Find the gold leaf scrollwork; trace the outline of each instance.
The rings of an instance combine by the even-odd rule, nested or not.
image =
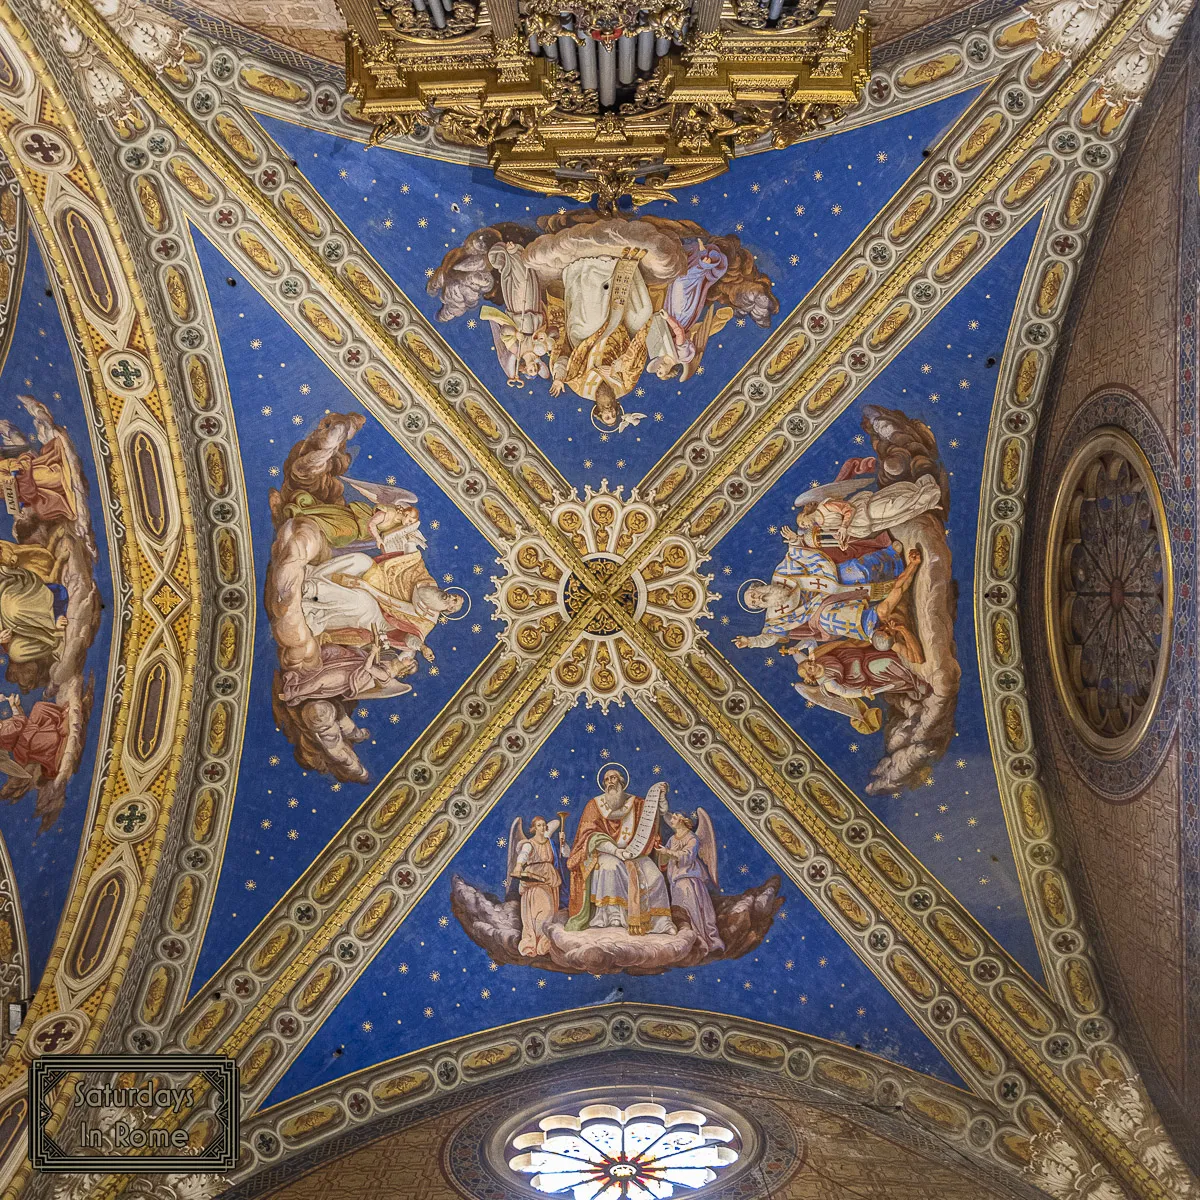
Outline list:
[[[281,1047],[278,1041],[273,1038],[266,1038],[256,1044],[253,1049],[239,1065],[240,1082],[252,1086],[275,1057]]]
[[[889,231],[892,238],[897,241],[901,241],[919,224],[932,208],[934,200],[932,193],[925,191],[915,196],[893,222]]]
[[[384,833],[390,828],[406,805],[411,801],[414,795],[413,789],[405,784],[401,784],[392,791],[382,802],[371,819],[371,826],[377,833]]]
[[[325,963],[320,966],[310,979],[302,988],[296,1001],[296,1008],[303,1015],[307,1015],[314,1011],[327,991],[340,973],[337,967],[330,963]]]
[[[656,504],[662,503],[668,499],[689,474],[689,469],[683,462],[672,467],[657,486],[654,493],[654,500]]]
[[[326,1104],[286,1119],[280,1124],[280,1133],[287,1141],[296,1141],[331,1125],[340,1114],[340,1110],[331,1104]]]
[[[306,298],[301,302],[300,309],[306,321],[329,343],[338,346],[342,345],[345,340],[345,336],[341,329],[320,304],[310,298]]]
[[[808,846],[804,841],[782,817],[773,814],[767,818],[767,827],[783,847],[793,858],[802,861],[808,857],[810,852]]]
[[[757,1062],[770,1063],[781,1063],[785,1056],[784,1048],[775,1042],[735,1032],[728,1034],[725,1045],[734,1055]]]
[[[259,949],[250,961],[251,970],[258,974],[264,974],[270,970],[295,939],[296,932],[293,926],[283,926],[275,931]]]
[[[665,691],[657,691],[654,695],[654,703],[672,724],[677,728],[686,728],[689,723],[689,717],[682,707],[675,703]]]
[[[808,399],[805,406],[811,415],[816,416],[823,412],[844,388],[850,379],[847,372],[839,370],[835,372],[822,383]]]
[[[804,790],[808,797],[822,809],[829,817],[838,822],[844,822],[850,819],[850,809],[837,797],[830,790],[820,779],[810,778],[804,783]]]
[[[462,1060],[463,1069],[468,1073],[478,1075],[502,1066],[518,1057],[521,1049],[515,1043],[507,1042],[502,1044],[483,1048],[469,1052]]]
[[[1001,527],[994,533],[991,559],[994,573],[1000,577],[1007,577],[1011,564],[1013,537],[1011,530],[1007,527]]]
[[[207,363],[203,358],[195,355],[190,355],[187,360],[186,370],[193,400],[201,410],[207,410],[212,406],[213,398],[213,391]]]
[[[965,1023],[954,1026],[953,1038],[970,1061],[986,1076],[994,1077],[1000,1074],[1002,1064],[1000,1060],[987,1044]]]
[[[861,1096],[867,1095],[874,1090],[875,1080],[871,1074],[860,1068],[829,1057],[821,1057],[814,1068],[814,1074],[828,1083]]]
[[[504,536],[509,539],[515,538],[517,532],[515,524],[504,509],[491,496],[485,496],[482,505],[485,514],[494,527]]]
[[[918,968],[909,955],[897,949],[888,957],[888,965],[907,990],[921,1002],[930,1002],[936,993],[934,986]]]
[[[343,854],[338,856],[321,876],[313,888],[314,898],[319,902],[324,902],[333,896],[348,876],[354,864],[354,858],[348,854]]]
[[[1038,888],[1044,914],[1051,924],[1061,928],[1070,923],[1070,916],[1064,887],[1057,874],[1052,871],[1043,871],[1038,878]]]
[[[300,229],[312,239],[321,235],[322,227],[318,217],[297,192],[291,189],[285,189],[280,196],[280,202],[285,211]]]
[[[160,964],[152,972],[143,999],[141,1010],[141,1018],[143,1022],[150,1023],[155,1022],[162,1011],[169,989],[170,976],[166,967]]]
[[[641,1022],[638,1027],[639,1036],[646,1040],[678,1046],[692,1045],[696,1039],[696,1031],[686,1026],[672,1022],[651,1020]]]
[[[472,397],[468,397],[464,402],[464,410],[468,417],[480,432],[490,441],[500,440],[501,432],[497,424],[481,403]]]
[[[513,677],[517,668],[517,658],[508,656],[492,673],[484,685],[483,691],[487,699],[494,699]]]
[[[722,751],[714,749],[710,751],[708,756],[710,764],[724,783],[738,793],[744,793],[749,790],[750,784],[727,756]]]
[[[727,507],[726,502],[722,499],[709,504],[691,523],[691,530],[693,534],[701,536],[707,533],[716,523],[724,513]]]
[[[282,266],[279,261],[262,240],[254,232],[244,228],[237,231],[234,239],[247,255],[263,272],[272,277],[278,277],[282,272]]]
[[[978,941],[972,936],[948,913],[940,909],[934,911],[929,918],[930,925],[946,942],[959,957],[970,960],[978,956],[982,950]]]
[[[424,867],[433,859],[448,840],[452,831],[452,827],[449,821],[442,819],[436,823],[424,837],[413,852],[413,861],[420,867]]]
[[[788,438],[781,433],[771,437],[754,453],[745,469],[746,477],[752,480],[756,480],[762,476],[783,450],[788,443]]]
[[[1026,782],[1019,786],[1017,793],[1023,827],[1029,837],[1039,839],[1047,837],[1048,829],[1043,803],[1036,785]]]
[[[1029,198],[1047,178],[1055,166],[1055,159],[1047,154],[1038,157],[1023,171],[1004,193],[1003,201],[1009,208],[1019,205]]]
[[[913,875],[891,852],[886,846],[879,842],[872,842],[867,849],[867,856],[876,867],[896,889],[906,891],[916,883]]]
[[[380,308],[384,305],[384,296],[381,290],[365,271],[355,263],[351,262],[346,264],[344,273],[347,279],[358,293],[371,307]]]
[[[476,774],[468,788],[469,793],[472,797],[476,797],[484,793],[500,774],[504,764],[504,759],[497,754],[492,756],[487,760]]]
[[[191,165],[188,161],[180,157],[173,157],[168,164],[169,169],[178,181],[193,198],[203,204],[210,205],[216,201],[216,193]]]
[[[1077,1009],[1084,1014],[1094,1012],[1098,1007],[1097,993],[1090,970],[1082,959],[1071,959],[1066,962],[1064,969],[1068,990]]]
[[[1066,264],[1060,261],[1052,264],[1046,269],[1043,275],[1036,299],[1036,307],[1040,316],[1049,316],[1054,310],[1065,283],[1067,270]]]
[[[959,269],[976,251],[982,243],[982,234],[973,230],[959,238],[936,264],[933,274],[938,281],[945,281],[955,274]]]
[[[738,399],[723,411],[710,426],[707,435],[708,439],[714,444],[719,444],[732,432],[747,411],[748,405],[744,399]]]
[[[838,909],[850,924],[861,931],[871,923],[870,913],[846,887],[837,881],[832,881],[829,886],[829,895]]]
[[[387,1077],[377,1082],[372,1089],[372,1096],[377,1103],[385,1107],[429,1090],[434,1082],[432,1076],[428,1071],[420,1070]]]
[[[962,63],[961,56],[953,52],[948,52],[917,64],[902,72],[897,78],[897,87],[910,90],[928,86],[954,73]]]
[[[388,407],[397,410],[402,410],[405,406],[403,398],[397,389],[382,372],[373,366],[368,366],[365,371],[363,377],[371,391]]]
[[[1010,981],[1002,981],[998,987],[998,992],[1003,1003],[1030,1032],[1044,1036],[1051,1031],[1052,1026],[1050,1021],[1037,1005],[1015,984]]]
[[[212,828],[216,805],[216,793],[211,789],[202,789],[197,799],[192,824],[192,839],[199,842],[206,841]]]
[[[1011,624],[1009,618],[1006,614],[1000,613],[993,618],[992,631],[993,650],[998,661],[1003,664],[1007,664],[1012,661],[1014,654],[1014,644]]]
[[[863,263],[858,265],[843,278],[832,291],[828,300],[827,305],[830,311],[835,313],[840,311],[853,297],[858,291],[869,275],[869,268]]]
[[[791,337],[780,350],[776,352],[768,362],[766,369],[766,373],[769,378],[777,378],[803,353],[809,343],[806,334],[801,333]]]
[[[434,460],[446,471],[453,476],[458,477],[464,473],[464,468],[462,463],[442,438],[430,431],[425,433],[422,440],[426,449]]]
[[[1076,180],[1072,187],[1064,207],[1063,216],[1064,223],[1072,229],[1080,227],[1096,189],[1097,177],[1090,173],[1085,173]]]
[[[889,344],[896,335],[910,320],[916,311],[913,305],[908,301],[904,301],[894,307],[883,319],[871,334],[869,339],[871,347],[878,350]]]
[[[1027,740],[1023,716],[1018,701],[1012,697],[1006,697],[1002,703],[1001,708],[1006,741],[1010,749],[1015,752],[1024,751],[1027,747]]]
[[[955,162],[961,168],[969,167],[988,145],[1003,126],[1004,118],[998,111],[986,116],[972,131],[955,156]]]
[[[371,903],[355,925],[354,930],[356,936],[364,940],[369,939],[376,931],[395,904],[395,895],[390,891],[385,891]]]
[[[460,719],[454,719],[442,732],[435,741],[429,753],[430,760],[437,765],[443,763],[461,739],[467,728],[466,720]]]
[[[1005,443],[1001,453],[1000,464],[1000,484],[1004,490],[1011,493],[1015,490],[1019,480],[1023,455],[1022,446],[1019,440],[1015,438],[1010,438]]]
[[[136,186],[138,201],[148,225],[156,232],[161,233],[166,229],[168,219],[161,193],[155,180],[150,175],[139,175]]]
[[[177,888],[168,919],[171,929],[178,932],[186,929],[190,921],[197,893],[198,882],[195,876],[186,875],[181,879]]]
[[[424,339],[414,330],[406,330],[402,338],[403,343],[425,370],[433,374],[440,374],[444,369],[444,364]]]
[[[257,163],[259,156],[258,152],[252,141],[234,120],[226,114],[220,112],[214,120],[214,127],[220,137],[242,162],[248,165],[253,165]]]
[[[232,1009],[232,1001],[227,997],[209,1004],[183,1038],[187,1050],[198,1050],[208,1043],[212,1036],[225,1021]]]

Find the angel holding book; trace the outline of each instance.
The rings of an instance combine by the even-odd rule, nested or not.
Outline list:
[[[518,948],[520,954],[527,958],[550,953],[550,942],[546,928],[557,912],[562,879],[556,864],[552,836],[561,827],[558,819],[547,822],[541,815],[532,818],[530,835],[525,834],[521,818],[517,817],[511,826],[509,843],[508,878],[519,882],[521,926],[522,932]]]
[[[685,910],[697,937],[697,944],[707,953],[724,951],[725,945],[718,931],[714,907],[708,890],[718,888],[717,852],[713,825],[705,809],[700,807],[690,816],[681,812],[669,812],[666,819],[674,833],[665,847],[658,848],[657,853],[668,860],[666,871],[672,906]]]

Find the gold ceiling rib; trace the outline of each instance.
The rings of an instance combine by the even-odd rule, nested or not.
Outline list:
[[[120,453],[112,454],[109,482],[130,536],[129,556],[142,555],[152,590],[174,568],[179,587],[192,589],[189,608],[177,607],[171,615],[184,619],[178,652],[182,690],[161,805],[143,835],[136,899],[119,948],[95,983],[86,1011],[89,1021],[78,1048],[94,1047],[116,1001],[162,855],[178,777],[189,710],[200,623],[199,567],[190,500],[166,372],[158,349],[155,326],[129,256],[121,253],[121,288],[127,289],[133,315],[122,319],[122,330],[100,329],[80,300],[60,247],[58,235],[45,213],[46,179],[33,182],[8,138],[13,122],[22,118],[5,100],[5,115],[11,118],[0,135],[0,146],[17,174],[67,307],[68,328],[76,331],[85,359],[82,385],[104,422],[105,438],[114,451],[120,444],[113,402],[97,357],[116,334],[142,348],[153,371],[153,395],[163,408],[162,431],[168,443],[180,511],[179,527],[171,532],[176,557],[152,567],[139,538]],[[102,780],[102,791],[80,855],[76,878],[45,969],[25,1022],[11,1041],[0,1074],[0,1088],[9,1088],[25,1075],[30,1054],[28,1040],[40,1014],[52,1014],[67,1006],[54,984],[90,884],[116,857],[105,827],[118,799],[118,780],[132,690],[124,693],[124,707],[115,714],[111,767]],[[118,221],[74,115],[22,23],[7,2],[0,5],[0,21],[32,70],[38,106],[35,117],[47,112],[61,127],[78,157],[80,178],[71,180],[79,205],[114,232]],[[133,627],[117,625],[126,677],[132,680],[151,631],[135,633],[139,615],[154,614],[140,571],[134,570],[130,583],[134,616]],[[6,1187],[5,1198],[17,1195],[29,1176],[29,1164],[22,1159]],[[21,1154],[25,1141],[17,1138],[14,1153]],[[55,1105],[55,1119],[66,1105]]]
[[[868,244],[882,242],[899,217],[927,197],[937,204],[932,175],[944,158],[935,152],[903,183],[865,227],[761,345],[646,474],[639,487],[649,495],[686,466],[685,448],[702,440],[723,413],[731,412],[740,401],[750,413],[761,407],[744,391],[748,377],[785,378],[794,365],[802,365],[813,350],[805,318],[821,312],[820,297],[834,295],[841,282],[849,277],[855,263],[869,263]],[[753,493],[764,494],[782,474],[861,393],[940,310],[940,304],[920,314],[886,344],[886,356],[879,357],[874,368],[855,378],[849,391],[841,396],[831,415],[815,423],[806,438],[752,481]],[[937,142],[938,148],[950,146],[1020,72],[1020,58],[1004,72],[988,80],[981,94],[961,115]],[[802,409],[801,392],[809,390],[801,379],[790,385],[771,409],[777,422]],[[833,322],[844,321],[873,294],[871,273],[832,317]],[[708,544],[715,545],[750,504],[742,503],[736,511],[724,513],[704,535]],[[960,288],[985,265],[990,256],[977,256],[957,282]],[[820,378],[827,368],[818,364],[811,369]],[[884,276],[890,267],[883,267],[873,278]],[[998,239],[991,253],[997,252],[1001,244]],[[707,496],[695,502],[697,511]],[[725,450],[733,454],[736,441]],[[1015,231],[1009,230],[1003,236],[1004,241]],[[753,453],[743,455],[744,463]]]
[[[1133,0],[1113,22],[1089,55],[1043,106],[1043,113],[1057,102],[1058,106],[1053,115],[1044,119],[1043,124],[1046,129],[1056,114],[1062,111],[1099,65],[1115,49],[1117,44],[1142,13],[1151,6],[1148,0]],[[1089,1142],[1101,1151],[1119,1173],[1140,1196],[1157,1197],[1163,1194],[1154,1179],[1137,1163],[1131,1159],[1127,1151],[1089,1111],[1082,1113],[1065,1113]],[[236,171],[230,173],[221,153],[211,142],[205,145],[206,136],[202,131],[196,136],[195,126],[170,97],[159,91],[157,95],[147,97],[159,113],[201,157],[210,168],[214,170],[244,199],[240,193],[249,190],[245,182]],[[570,645],[570,637],[584,621],[604,609],[616,620],[623,623],[624,615],[620,607],[606,602],[611,588],[597,589],[585,611],[559,630],[547,651],[529,674],[540,673],[543,680],[558,659],[558,652]],[[364,311],[353,293],[346,294],[339,286],[340,282],[334,275],[328,282],[330,293],[356,317],[358,323],[366,329],[372,340],[411,383],[414,372],[409,367],[402,352],[398,350],[386,335],[381,336],[374,317]],[[132,58],[119,42],[82,0],[63,0],[63,5],[116,65],[126,66],[121,57]],[[753,767],[756,775],[760,772],[766,776],[772,791],[783,799],[803,822],[812,822],[814,828],[820,829],[824,838],[832,838],[832,831],[816,811],[794,795],[790,785],[767,763],[746,763]],[[269,205],[261,205],[268,210],[265,216],[257,206],[252,210],[283,241],[292,249],[298,259],[308,265],[309,259],[316,258],[307,246],[297,242]],[[759,423],[752,432],[741,439],[722,457],[720,465],[725,472],[722,479],[754,450],[758,442],[770,428]],[[981,996],[970,996],[976,990],[970,982],[955,978],[955,973],[962,974],[953,963],[927,962],[949,986],[960,988],[964,1002],[990,1008],[990,1002]],[[982,194],[975,197],[973,203],[959,211],[958,205],[933,234],[910,253],[909,259],[924,247],[941,232],[942,239],[936,242],[922,260],[926,262],[955,229],[950,223],[952,215],[956,215],[958,225],[983,198]],[[1061,1110],[1063,1102],[1079,1104],[1078,1099],[1038,1057],[1037,1063],[1045,1077],[1035,1076],[1044,1087],[1056,1094],[1055,1103]],[[452,425],[463,424],[453,408],[442,401],[440,396],[426,385],[420,390],[423,399]],[[525,503],[516,505],[523,515],[532,507],[535,519],[529,521],[531,526],[543,532],[539,509],[529,505],[528,498],[514,485],[509,477],[500,472],[500,476],[508,485],[505,495],[512,501],[514,495]],[[490,460],[492,452],[485,446],[475,444],[477,440],[469,426],[465,429],[464,444],[481,466]],[[690,503],[686,503],[699,488],[695,488],[684,497],[685,511],[668,514],[668,518],[678,528],[695,512],[704,495]],[[1005,170],[1011,169],[1014,161],[1026,152],[1033,142],[1025,143],[1018,137],[1006,151]],[[144,78],[149,75],[135,62],[132,74],[136,87],[145,95],[144,86],[157,87],[153,80]],[[1012,1052],[1019,1063],[1032,1054],[1022,1035],[1016,1034],[1019,1045]],[[924,959],[927,955],[934,960],[944,957],[936,945],[918,947]],[[658,665],[668,678],[680,669],[672,662],[659,661]],[[324,265],[317,259],[313,273],[325,283],[327,275]],[[771,410],[776,423],[786,410],[781,401]],[[803,380],[789,391],[790,403],[805,385]],[[246,1037],[240,1038],[234,1033],[227,1044],[246,1045]],[[552,528],[546,538],[560,550],[556,533]],[[627,563],[622,571],[627,577],[635,569],[638,563]],[[638,553],[639,564],[651,551],[644,545]],[[572,548],[560,551],[567,560],[573,560]],[[626,627],[626,632],[637,638],[643,631]],[[687,698],[694,703],[699,711],[704,711],[703,706],[689,694]],[[1003,171],[999,171],[991,186],[1003,176]],[[959,203],[965,203],[972,193],[968,192]],[[335,930],[330,930],[328,940],[337,935]],[[1075,87],[1069,94],[1065,91],[1072,83]],[[904,276],[904,283],[912,277],[911,273]],[[646,651],[654,656],[657,647]],[[715,717],[711,717],[715,727],[719,727]],[[233,184],[241,182],[240,192]],[[753,758],[753,745],[747,751]],[[1021,142],[1018,151],[1011,148]],[[809,377],[815,369],[811,368],[805,378]],[[339,911],[350,903],[348,898]],[[504,490],[500,480],[493,479]],[[160,111],[154,101],[163,106]],[[915,273],[916,265],[908,269]],[[450,797],[447,790],[443,799]],[[1086,63],[1087,71],[1081,74]],[[815,380],[809,379],[808,387]],[[980,179],[976,187],[983,185]],[[262,1008],[261,1002],[255,1012]],[[457,785],[457,780],[449,789]],[[894,924],[900,926],[899,919]],[[448,410],[449,416],[443,410]]]
[[[1061,83],[1040,104],[1024,127],[998,152],[987,170],[965,189],[938,224],[900,260],[821,351],[793,385],[742,434],[729,447],[673,505],[612,580],[616,587],[647,561],[665,536],[681,529],[790,412],[797,410],[802,400],[841,359],[955,235],[974,211],[979,208],[1045,135],[1100,69],[1114,54],[1140,19],[1154,7],[1155,0],[1129,0]],[[812,431],[788,461],[794,461],[850,403],[853,393],[832,403],[814,424]],[[882,363],[860,381],[859,391],[882,369]],[[953,286],[942,298],[943,307],[959,288]]]
[[[976,984],[907,910],[882,888],[817,807],[792,784],[766,753],[752,741],[669,655],[665,655],[636,622],[628,621],[626,629],[676,690],[677,694],[720,734],[723,744],[734,751],[751,773],[795,816],[817,846],[877,909],[895,933],[913,949],[921,961],[1003,1047],[1039,1091],[1138,1196],[1167,1199],[1159,1183],[1081,1097],[1059,1074],[1049,1067],[1031,1040]],[[740,686],[765,708],[770,708],[744,679]],[[640,700],[637,705],[657,725],[652,706]],[[709,653],[732,675],[737,673],[709,646]],[[851,792],[843,795],[857,809],[857,799]]]
[[[337,902],[306,935],[302,943],[288,946],[273,963],[269,983],[230,1031],[213,1045],[210,1037],[226,1025],[237,1007],[233,987],[222,986],[221,999],[214,999],[207,987],[185,1006],[171,1026],[170,1041],[189,1049],[238,1057],[341,934],[350,929],[372,898],[478,764],[511,728],[514,718],[539,693],[573,632],[573,623],[560,626],[543,657],[524,672],[455,759],[449,760],[403,827],[379,842],[378,851]],[[261,951],[264,927],[293,908],[345,853],[345,834],[356,828],[366,829],[388,786],[381,784],[222,968],[209,983],[225,985],[234,967],[244,965],[254,951]],[[342,976],[336,988],[309,1015],[307,1031],[289,1051],[271,1062],[253,1082],[254,1092],[264,1098],[337,999],[347,991],[423,893],[410,893],[368,950]],[[493,807],[503,789],[477,808],[456,839],[437,848],[438,858],[443,864]],[[389,782],[404,776],[411,761],[426,752],[437,731],[437,721],[389,773]],[[460,697],[494,674],[506,655],[498,647],[459,690]],[[536,738],[525,738],[525,752],[531,757],[567,710],[561,705],[539,726]],[[96,1198],[117,1196],[131,1178],[123,1175],[104,1182],[92,1193]],[[159,1119],[154,1128],[173,1129],[185,1124],[195,1106],[189,1106]],[[590,620],[602,610],[601,602],[593,597],[579,614],[579,620]],[[192,1081],[198,1103],[208,1087],[200,1078]]]
[[[512,475],[503,468],[474,425],[440,394],[413,364],[408,353],[385,329],[360,295],[328,265],[310,244],[302,239],[229,156],[179,104],[86,0],[60,0],[60,7],[101,52],[109,64],[167,126],[291,254],[312,280],[352,318],[364,337],[379,351],[427,406],[453,431],[480,469],[530,528],[536,530],[569,562],[583,584],[593,590],[597,585],[590,568],[582,562],[570,541],[545,520],[540,504],[516,483]]]
[[[323,1141],[306,1143],[306,1154],[353,1129],[353,1125],[338,1119],[349,1095],[365,1093],[386,1104],[388,1122],[407,1110],[416,1121],[435,1088],[443,1103],[449,1094],[465,1107],[497,1093],[494,1087],[555,1093],[554,1081],[562,1069],[603,1072],[608,1056],[628,1053],[630,1045],[676,1059],[679,1067],[706,1060],[720,1071],[722,1042],[750,1076],[728,1086],[792,1089],[794,1080],[808,1080],[840,1106],[873,1103],[921,1118],[919,1137],[931,1126],[935,1137],[984,1165],[994,1179],[999,1168],[1020,1187],[1020,1196],[1041,1196],[1017,1165],[981,1150],[966,1132],[976,1120],[991,1124],[1000,1116],[994,1105],[952,1085],[862,1051],[764,1021],[718,1014],[682,1005],[622,1001],[525,1018],[499,1028],[466,1035],[357,1070],[273,1106],[243,1122],[242,1132],[252,1145],[261,1134],[276,1138],[298,1129],[314,1130]],[[254,1197],[279,1184],[277,1160],[269,1183],[249,1171],[235,1180]],[[438,1067],[448,1061],[459,1066],[454,1083],[434,1085]],[[542,1052],[531,1080],[519,1049],[533,1045]],[[887,1100],[876,1099],[881,1078]]]

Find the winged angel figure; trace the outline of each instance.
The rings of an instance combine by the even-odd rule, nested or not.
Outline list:
[[[798,680],[793,687],[806,702],[844,715],[858,733],[869,735],[883,729],[887,753],[876,766],[867,790],[874,794],[917,784],[950,745],[960,676],[953,633],[957,597],[945,527],[950,505],[949,476],[940,459],[936,439],[927,425],[897,410],[865,406],[862,426],[871,438],[875,455],[845,461],[835,480],[809,489],[795,499],[795,529],[783,527],[784,555],[768,582],[749,580],[744,593],[744,607],[764,614],[762,633],[733,639],[740,648],[775,648],[796,660]],[[887,709],[886,723],[878,702],[881,698]]]
[[[509,387],[523,389],[529,381],[545,380],[551,397],[570,392],[591,404],[592,421],[599,430],[620,432],[643,419],[645,414],[625,412],[622,404],[647,370],[660,379],[688,380],[700,371],[705,350],[732,317],[749,317],[765,329],[779,307],[770,279],[757,268],[754,254],[734,235],[712,235],[695,222],[650,216],[609,218],[587,208],[538,218],[537,229],[506,221],[473,231],[462,244],[448,251],[426,288],[441,301],[437,319],[448,322],[476,308],[490,326],[497,359]]]
[[[717,843],[712,819],[702,806],[690,814],[669,810],[667,782],[654,783],[644,797],[631,792],[623,767],[609,763],[600,769],[601,792],[585,804],[570,840],[565,831],[566,810],[552,820],[534,815],[527,834],[522,816],[510,823],[505,900],[483,893],[458,876],[452,881],[452,909],[468,934],[496,962],[518,963],[546,971],[649,974],[743,955],[759,945],[781,903],[778,876],[737,896],[720,892]],[[672,831],[664,843],[662,823]]]
[[[424,562],[426,543],[416,494],[401,487],[357,479],[345,473],[352,460],[347,445],[364,423],[361,415],[330,413],[288,453],[282,486],[268,497],[276,533],[263,592],[280,661],[272,697],[277,724],[294,745],[297,760],[305,767],[328,772],[340,780],[364,782],[368,775],[354,748],[371,736],[353,717],[363,701],[388,699],[413,692],[406,679],[418,673],[418,658],[433,662],[429,637],[443,619],[452,619],[463,607],[464,593],[440,588]]]

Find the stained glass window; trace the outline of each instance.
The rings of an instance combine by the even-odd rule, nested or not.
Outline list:
[[[609,1104],[589,1104],[575,1115],[553,1115],[540,1120],[536,1131],[520,1133],[510,1145],[518,1153],[508,1161],[511,1170],[532,1176],[529,1184],[539,1192],[572,1196],[574,1200],[663,1200],[700,1189],[717,1178],[717,1172],[737,1162],[740,1142],[734,1130],[710,1123],[703,1113],[692,1110],[670,1111],[656,1103],[636,1103],[623,1109]]]

